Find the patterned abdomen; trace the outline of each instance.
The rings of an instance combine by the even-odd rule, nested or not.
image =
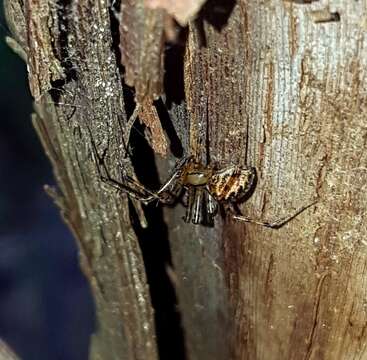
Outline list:
[[[218,201],[229,201],[234,202],[238,201],[242,198],[248,193],[252,186],[255,178],[255,168],[243,168],[236,166],[232,166],[221,170],[215,171],[209,180],[207,186],[207,188],[211,195]]]

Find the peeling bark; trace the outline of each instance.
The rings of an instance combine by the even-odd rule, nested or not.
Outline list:
[[[122,3],[121,10],[120,29],[120,40],[121,62],[125,69],[125,73],[124,77],[126,84],[135,88],[137,101],[141,103],[147,98],[152,100],[157,98],[162,94],[163,80],[163,61],[164,39],[164,18],[165,14],[163,10],[154,10],[146,7],[143,0],[130,0]]]

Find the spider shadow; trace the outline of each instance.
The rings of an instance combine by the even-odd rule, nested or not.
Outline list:
[[[225,27],[232,12],[236,3],[236,0],[208,0],[201,9],[198,17],[212,25],[217,31],[221,31]]]
[[[208,0],[203,6],[200,11],[195,21],[195,25],[198,33],[200,47],[207,47],[207,38],[205,32],[205,28],[204,23],[206,22],[213,26],[219,33],[226,25],[236,3],[236,0]]]

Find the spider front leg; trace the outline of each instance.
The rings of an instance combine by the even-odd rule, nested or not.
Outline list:
[[[129,176],[125,175],[123,178],[124,182],[121,182],[111,177],[111,176],[105,164],[104,160],[105,152],[102,157],[98,153],[98,151],[91,135],[91,141],[94,154],[97,161],[97,168],[102,181],[119,190],[127,193],[133,198],[146,203],[156,200],[164,204],[173,204],[180,195],[183,188],[183,182],[186,164],[192,159],[190,157],[184,158],[177,163],[173,173],[170,177],[161,187],[156,193],[148,189],[138,181]],[[104,173],[103,174],[100,167],[102,167]]]
[[[102,156],[99,155],[97,150],[96,145],[92,137],[91,138],[91,142],[93,151],[96,161],[98,173],[100,177],[101,181],[118,190],[126,193],[135,199],[147,203],[157,199],[159,200],[159,196],[146,188],[136,180],[135,180],[128,176],[124,176],[125,184],[113,178],[110,174],[104,161],[106,150]],[[103,174],[101,170],[101,166],[105,173]]]
[[[176,164],[171,176],[168,178],[157,192],[157,193],[165,204],[172,205],[180,196],[183,190],[184,169],[187,162],[189,158],[183,158]]]
[[[247,217],[236,215],[233,216],[234,219],[241,221],[257,224],[266,227],[275,229],[279,229],[304,211],[317,203],[317,200],[309,204],[298,209],[292,214],[289,216],[283,217],[276,220],[272,222],[262,221],[254,219]]]

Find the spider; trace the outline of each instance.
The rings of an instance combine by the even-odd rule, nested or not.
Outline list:
[[[119,190],[127,193],[132,197],[141,201],[146,204],[156,200],[166,205],[173,205],[181,196],[185,191],[187,192],[186,213],[183,220],[195,224],[213,225],[215,216],[218,211],[218,204],[225,205],[229,205],[233,210],[236,203],[243,201],[249,194],[254,185],[256,176],[256,170],[252,167],[243,167],[232,165],[219,170],[215,169],[210,166],[205,166],[197,161],[191,156],[182,158],[176,165],[171,175],[158,191],[154,192],[148,189],[138,181],[128,176],[124,175],[124,183],[118,181],[110,176],[109,172],[103,160],[98,154],[94,142],[92,142],[94,152],[99,164],[103,167],[105,175],[98,169],[102,181]],[[238,220],[257,224],[271,228],[279,228],[284,225],[296,216],[315,203],[314,202],[299,209],[290,216],[285,217],[272,222],[268,222],[260,221],[239,215],[232,216]]]

